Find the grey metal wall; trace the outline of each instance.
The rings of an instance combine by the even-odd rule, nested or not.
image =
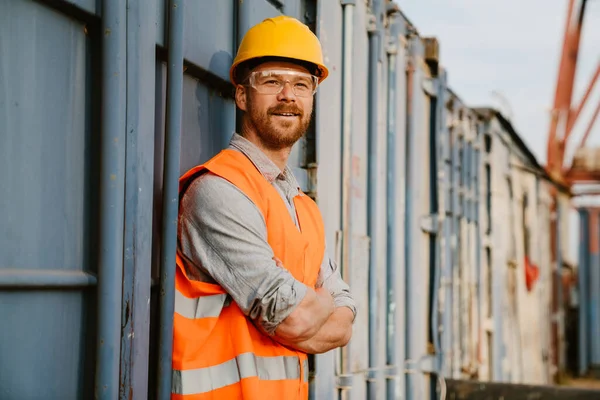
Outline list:
[[[443,319],[442,347],[444,351],[442,370],[447,377],[469,376],[478,370],[479,325],[481,320],[482,274],[480,262],[482,250],[481,233],[479,229],[479,205],[481,197],[485,198],[485,193],[480,192],[480,167],[481,127],[478,116],[464,104],[458,96],[448,90],[447,118],[444,122],[448,128],[444,135],[442,158],[444,165],[440,187],[444,189],[441,194],[442,199],[440,209],[443,233],[442,257],[443,292],[441,296]]]
[[[329,67],[330,75],[322,85],[316,96],[315,124],[317,132],[328,132],[317,136],[316,153],[317,172],[316,181],[317,202],[321,210],[324,220],[327,246],[330,256],[334,257],[340,268],[342,268],[341,251],[342,186],[342,120],[341,116],[342,104],[342,65],[343,61],[342,44],[342,9],[338,3],[318,1],[318,20],[316,32],[320,38],[324,55],[324,60]],[[316,356],[316,372],[311,385],[311,398],[316,399],[324,398],[328,399],[336,397],[335,376],[339,369],[340,356],[337,351]],[[324,191],[329,189],[328,195],[323,195]],[[327,20],[321,17],[327,15]]]
[[[98,187],[89,181],[95,178],[94,164],[97,132],[93,110],[94,72],[91,63],[93,48],[83,23],[40,4],[22,1],[2,1],[0,5],[0,133],[0,166],[3,172],[0,181],[0,319],[0,398],[34,398],[41,395],[52,398],[76,398],[87,384],[83,366],[93,361],[93,341],[90,348],[88,338],[93,339],[93,298],[95,278],[94,206]]]
[[[510,379],[511,329],[522,329],[508,324],[507,267],[510,243],[518,227],[506,228],[512,204],[502,192],[515,160],[510,135],[498,121],[466,106],[447,86],[447,76],[434,39],[424,39],[394,3],[387,1],[248,0],[244,1],[63,1],[7,0],[0,2],[0,166],[3,172],[0,190],[0,398],[92,398],[156,398],[169,384],[169,305],[173,222],[165,212],[172,212],[172,185],[181,173],[224,149],[236,127],[236,111],[227,74],[240,39],[248,28],[267,17],[283,13],[298,17],[319,35],[330,74],[317,93],[314,125],[293,150],[289,161],[303,189],[317,200],[325,220],[327,245],[357,299],[359,310],[351,343],[343,349],[316,356],[310,380],[312,399],[406,398],[412,400],[441,395],[437,377],[458,378],[472,375],[495,380]],[[527,191],[540,204],[550,188],[549,183]],[[535,222],[539,227],[550,227],[550,210]],[[542,277],[551,280],[555,266],[546,266]],[[541,299],[538,314],[550,314]],[[539,259],[551,261],[550,254],[540,252]]]

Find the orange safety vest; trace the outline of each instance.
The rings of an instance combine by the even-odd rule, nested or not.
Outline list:
[[[196,281],[188,278],[179,256],[177,256],[176,289],[174,324],[172,399],[184,400],[229,399],[261,400],[304,399],[308,398],[308,363],[306,354],[283,346],[256,328],[251,320],[245,316],[235,302],[229,302],[227,293],[220,285]],[[300,230],[296,227],[283,200],[275,189],[262,175],[245,155],[234,150],[223,150],[205,164],[191,169],[180,178],[180,197],[192,180],[204,171],[209,171],[229,181],[242,191],[258,206],[264,217],[267,229],[267,240],[276,256],[296,279],[314,289],[324,253],[324,228],[321,214],[315,202],[302,192],[294,199]]]

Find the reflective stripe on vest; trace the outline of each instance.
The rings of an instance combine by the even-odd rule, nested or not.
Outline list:
[[[227,298],[227,294],[220,294],[209,296],[204,296],[200,298],[190,298],[186,297],[176,289],[175,294],[175,306],[174,311],[186,318],[191,319],[196,319],[210,317],[218,317],[224,305]]]
[[[202,394],[237,383],[242,379],[252,377],[257,377],[262,380],[293,380],[300,379],[300,366],[298,357],[290,356],[260,357],[250,353],[244,353],[230,360],[218,365],[204,368],[185,370],[173,370],[172,381],[172,393],[182,395]],[[303,381],[308,383],[308,360],[303,361]]]

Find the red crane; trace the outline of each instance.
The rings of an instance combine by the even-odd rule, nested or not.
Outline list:
[[[600,148],[592,149],[584,147],[600,111],[600,101],[597,106],[574,153],[573,162],[566,166],[565,153],[570,138],[573,143],[573,128],[586,104],[600,75],[600,57],[596,69],[582,98],[574,103],[573,95],[584,17],[588,0],[568,0],[568,4],[564,36],[548,136],[546,169],[549,176],[556,182],[567,188],[572,196],[578,195],[573,190],[573,186],[579,184],[594,184],[595,188],[578,194],[594,195],[600,194]],[[563,289],[562,256],[558,254],[559,245],[558,241],[559,227],[557,215],[559,201],[557,187],[552,187],[551,191],[552,203],[551,208],[553,216],[550,229],[551,253],[553,276],[553,296],[552,309],[553,317],[550,326],[552,344],[551,361],[555,368],[554,380],[558,382],[565,365],[565,344],[564,339],[565,325],[564,316],[560,317],[564,304]]]
[[[573,92],[579,55],[580,43],[586,7],[588,0],[569,0],[564,37],[555,94],[548,139],[547,158],[547,173],[556,181],[570,188],[577,183],[600,183],[600,168],[589,168],[589,164],[585,158],[584,146],[589,135],[600,112],[600,101],[597,106],[576,151],[574,161],[570,166],[565,166],[565,151],[574,126],[587,102],[600,75],[600,59],[583,97],[575,104],[573,100]]]

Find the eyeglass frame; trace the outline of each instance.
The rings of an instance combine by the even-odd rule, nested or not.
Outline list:
[[[319,78],[313,74],[311,74],[304,72],[279,68],[281,69],[271,69],[255,71],[252,71],[244,81],[244,86],[248,86],[254,88],[258,93],[268,95],[277,95],[281,93],[285,86],[287,82],[291,86],[293,94],[299,97],[306,98],[314,96],[319,86]],[[271,93],[266,93],[262,92],[257,86],[256,81],[256,76],[260,74],[266,74],[264,73],[274,74],[293,75],[297,75],[311,78],[313,82],[314,87],[310,95],[300,95],[296,93],[296,88],[289,79],[285,79],[277,92]]]

